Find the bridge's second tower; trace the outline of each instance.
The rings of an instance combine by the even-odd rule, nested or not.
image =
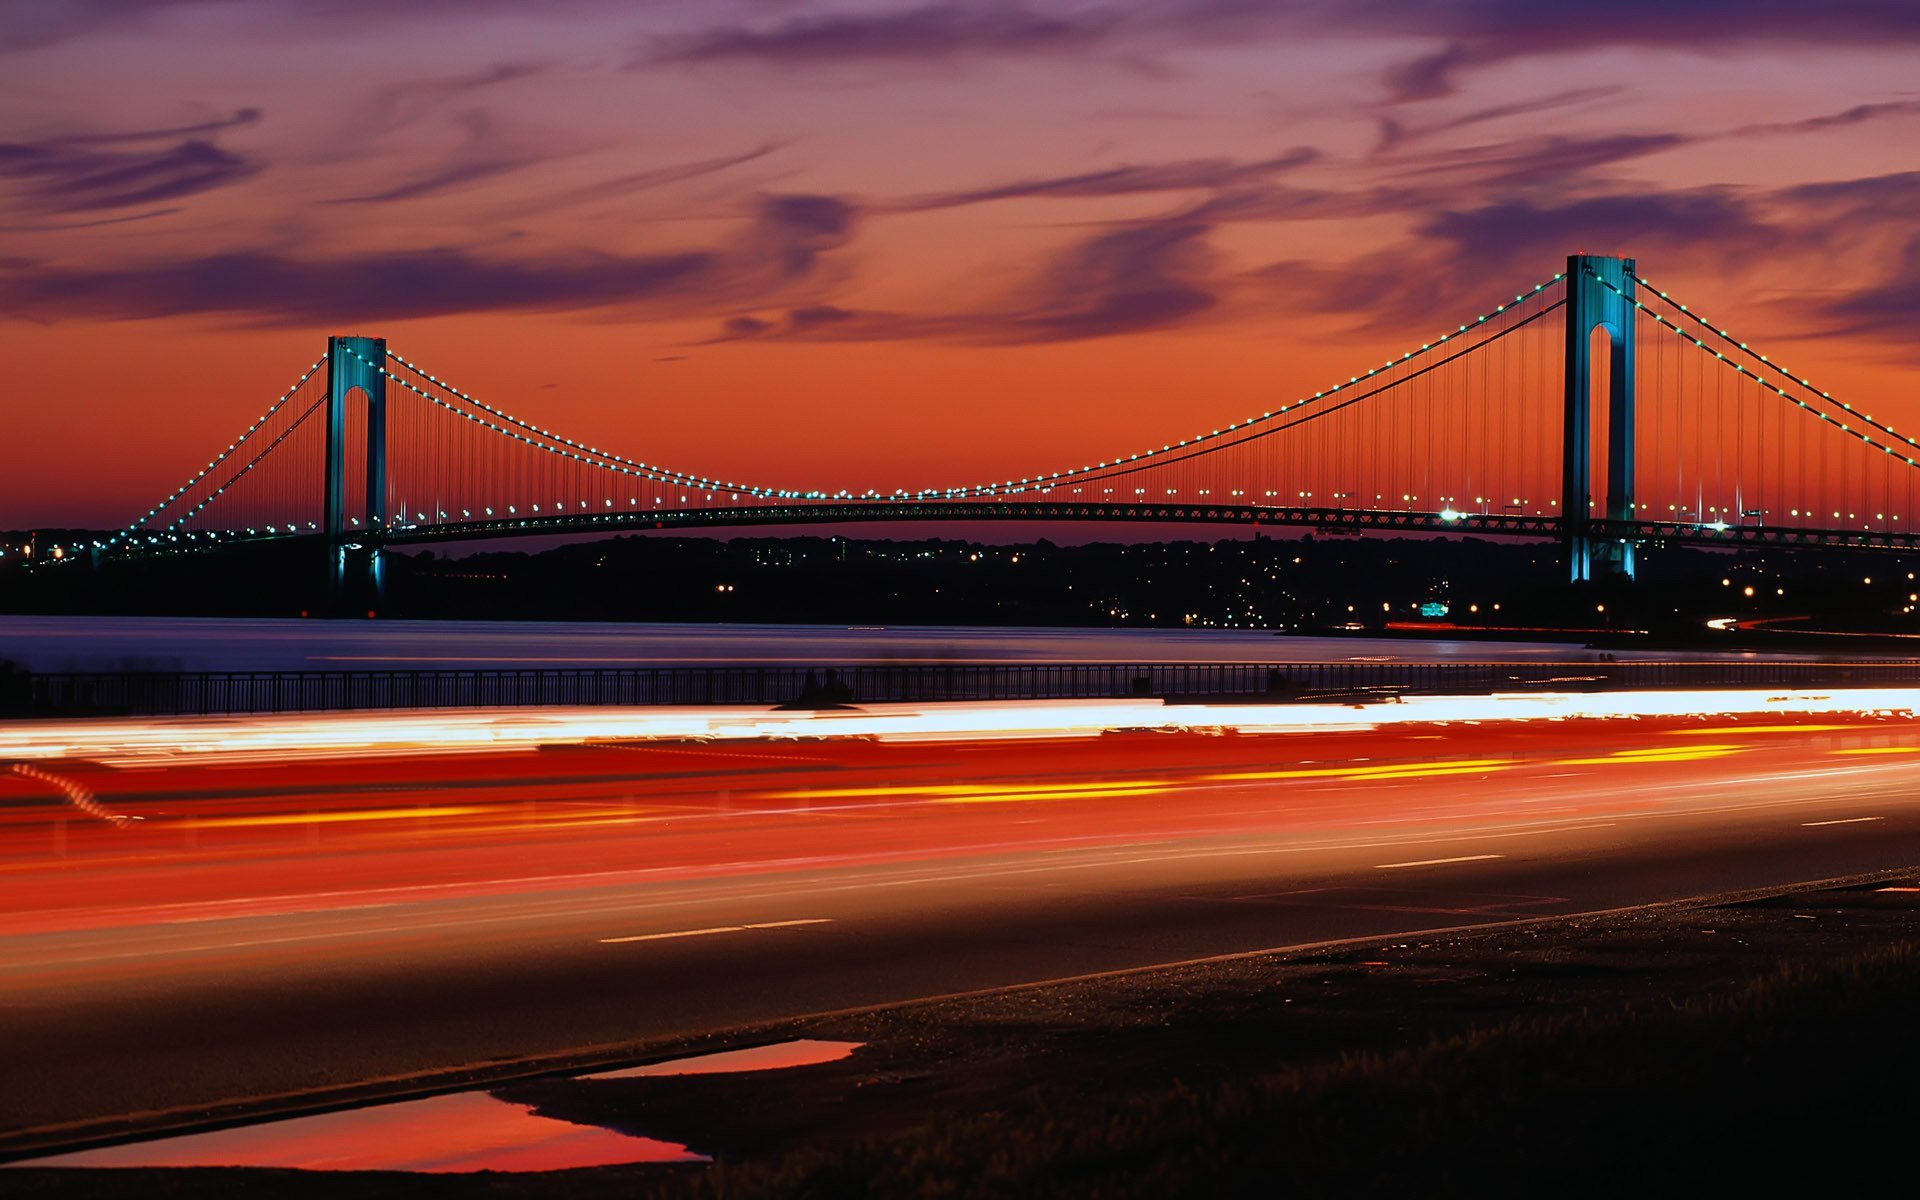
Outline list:
[[[329,338],[327,362],[328,379],[323,480],[323,531],[328,559],[329,600],[336,609],[357,609],[380,598],[384,581],[379,547],[386,516],[386,341],[380,338],[335,336]],[[347,502],[350,487],[362,482],[348,478],[347,421],[350,393],[357,388],[366,396],[366,421],[364,498],[365,526],[358,533],[348,525]]]
[[[1632,579],[1635,569],[1633,544],[1620,538],[1596,535],[1594,520],[1627,521],[1635,520],[1634,481],[1634,259],[1573,254],[1567,266],[1565,424],[1561,511],[1565,529],[1571,581],[1610,577]],[[1591,494],[1594,346],[1594,329],[1605,329],[1608,334],[1606,480],[1605,506],[1597,506]]]

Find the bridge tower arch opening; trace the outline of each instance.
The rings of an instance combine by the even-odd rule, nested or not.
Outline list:
[[[328,345],[322,530],[327,558],[328,598],[333,609],[350,611],[378,604],[384,593],[384,567],[380,547],[386,518],[387,390],[385,339],[359,336],[331,336]],[[365,398],[364,455],[350,452],[361,439],[352,436],[348,419],[356,390]],[[364,501],[359,526],[348,519],[352,491],[361,491]],[[364,465],[364,478],[351,477],[349,468]]]
[[[1634,482],[1635,321],[1633,304],[1635,263],[1633,259],[1577,254],[1569,257],[1566,278],[1566,348],[1561,512],[1571,581],[1634,578],[1635,546],[1622,538],[1606,536],[1598,522],[1627,522],[1636,517]],[[1603,415],[1595,406],[1597,372],[1603,386],[1605,493],[1593,496],[1595,419]]]

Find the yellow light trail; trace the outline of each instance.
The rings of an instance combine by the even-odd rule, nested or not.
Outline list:
[[[248,816],[194,818],[176,822],[182,827],[202,829],[279,826],[393,820],[473,815],[499,811],[496,806],[438,806],[416,808],[252,815]]]
[[[1748,734],[1781,734],[1825,732],[1866,729],[1884,729],[1885,725],[1853,723],[1849,724],[1791,724],[1769,725],[1737,725],[1667,731],[1666,736],[1681,737],[1708,736],[1722,736]]]
[[[1014,785],[896,785],[787,790],[765,793],[768,799],[854,799],[891,796],[950,797],[976,797],[992,793],[1023,794],[1039,791],[1062,794],[1099,792],[1110,789],[1129,791],[1169,786],[1162,780],[1113,780],[1076,783],[1049,783],[1033,782]]]
[[[1553,760],[1553,765],[1617,765],[1625,763],[1664,763],[1703,760],[1725,757],[1742,752],[1747,748],[1734,744],[1711,744],[1683,747],[1665,747],[1645,748],[1617,751],[1605,756],[1585,757]]]
[[[1294,779],[1337,778],[1369,779],[1374,778],[1415,778],[1433,775],[1449,775],[1502,769],[1514,765],[1511,759],[1469,759],[1465,760],[1444,760],[1427,763],[1388,763],[1346,767],[1300,768],[1265,771],[1222,773],[1205,776],[1209,781],[1234,782]]]
[[[1163,794],[1175,790],[1175,785],[1167,785],[1124,787],[1108,789],[1089,789],[1082,787],[1060,791],[1038,790],[1021,792],[993,791],[976,795],[945,795],[931,798],[933,803],[950,804],[1004,803],[1062,800],[1139,797]]]
[[[658,820],[662,809],[611,807],[583,808],[567,806],[531,812],[497,804],[491,805],[458,805],[266,814],[219,817],[186,818],[169,823],[183,828],[204,829],[290,826],[486,816],[495,819],[482,825],[464,821],[457,826],[463,832],[558,828],[590,824],[609,824]]]

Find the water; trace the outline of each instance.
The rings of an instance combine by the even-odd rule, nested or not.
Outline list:
[[[438,1173],[483,1171],[539,1171],[648,1162],[699,1162],[707,1159],[682,1145],[539,1116],[526,1105],[505,1101],[485,1092],[468,1092],[379,1105],[44,1157],[12,1164],[21,1167],[140,1168],[169,1167],[263,1167],[310,1170],[375,1170]]]
[[[1251,630],[1108,629],[591,623],[587,622],[349,621],[207,618],[0,616],[0,657],[32,671],[145,670],[236,671],[754,665],[847,666],[869,663],[1118,662],[1256,662],[1427,661],[1558,662],[1591,660],[1594,654],[1577,645],[1558,643],[1286,636]],[[1672,654],[1620,651],[1616,658],[1671,658]]]
[[[796,1039],[784,1042],[693,1056],[579,1076],[588,1080],[605,1080],[715,1074],[787,1069],[836,1062],[848,1057],[866,1043],[832,1040]]]
[[[308,1170],[372,1170],[435,1173],[487,1171],[522,1172],[643,1163],[705,1162],[711,1160],[681,1144],[543,1116],[530,1106],[484,1090],[475,1090],[46,1156],[10,1164],[21,1167],[132,1168],[185,1167],[261,1167]],[[749,1073],[831,1063],[845,1059],[865,1043],[798,1039],[571,1077],[569,1082]]]

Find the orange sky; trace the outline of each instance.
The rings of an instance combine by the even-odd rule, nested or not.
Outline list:
[[[0,423],[0,527],[125,523],[223,446],[320,354],[328,332],[371,333],[485,400],[584,440],[684,470],[787,487],[920,488],[1039,473],[1203,431],[1344,379],[1555,273],[1571,249],[1636,255],[1647,275],[1859,405],[1903,423],[1919,415],[1911,329],[1920,314],[1920,107],[1911,78],[1920,17],[1889,3],[1652,5],[1560,20],[1510,0],[1245,6],[1214,0],[1137,5],[672,3],[646,6],[567,0],[524,16],[516,5],[160,2],[0,5],[0,352],[8,370]]]

